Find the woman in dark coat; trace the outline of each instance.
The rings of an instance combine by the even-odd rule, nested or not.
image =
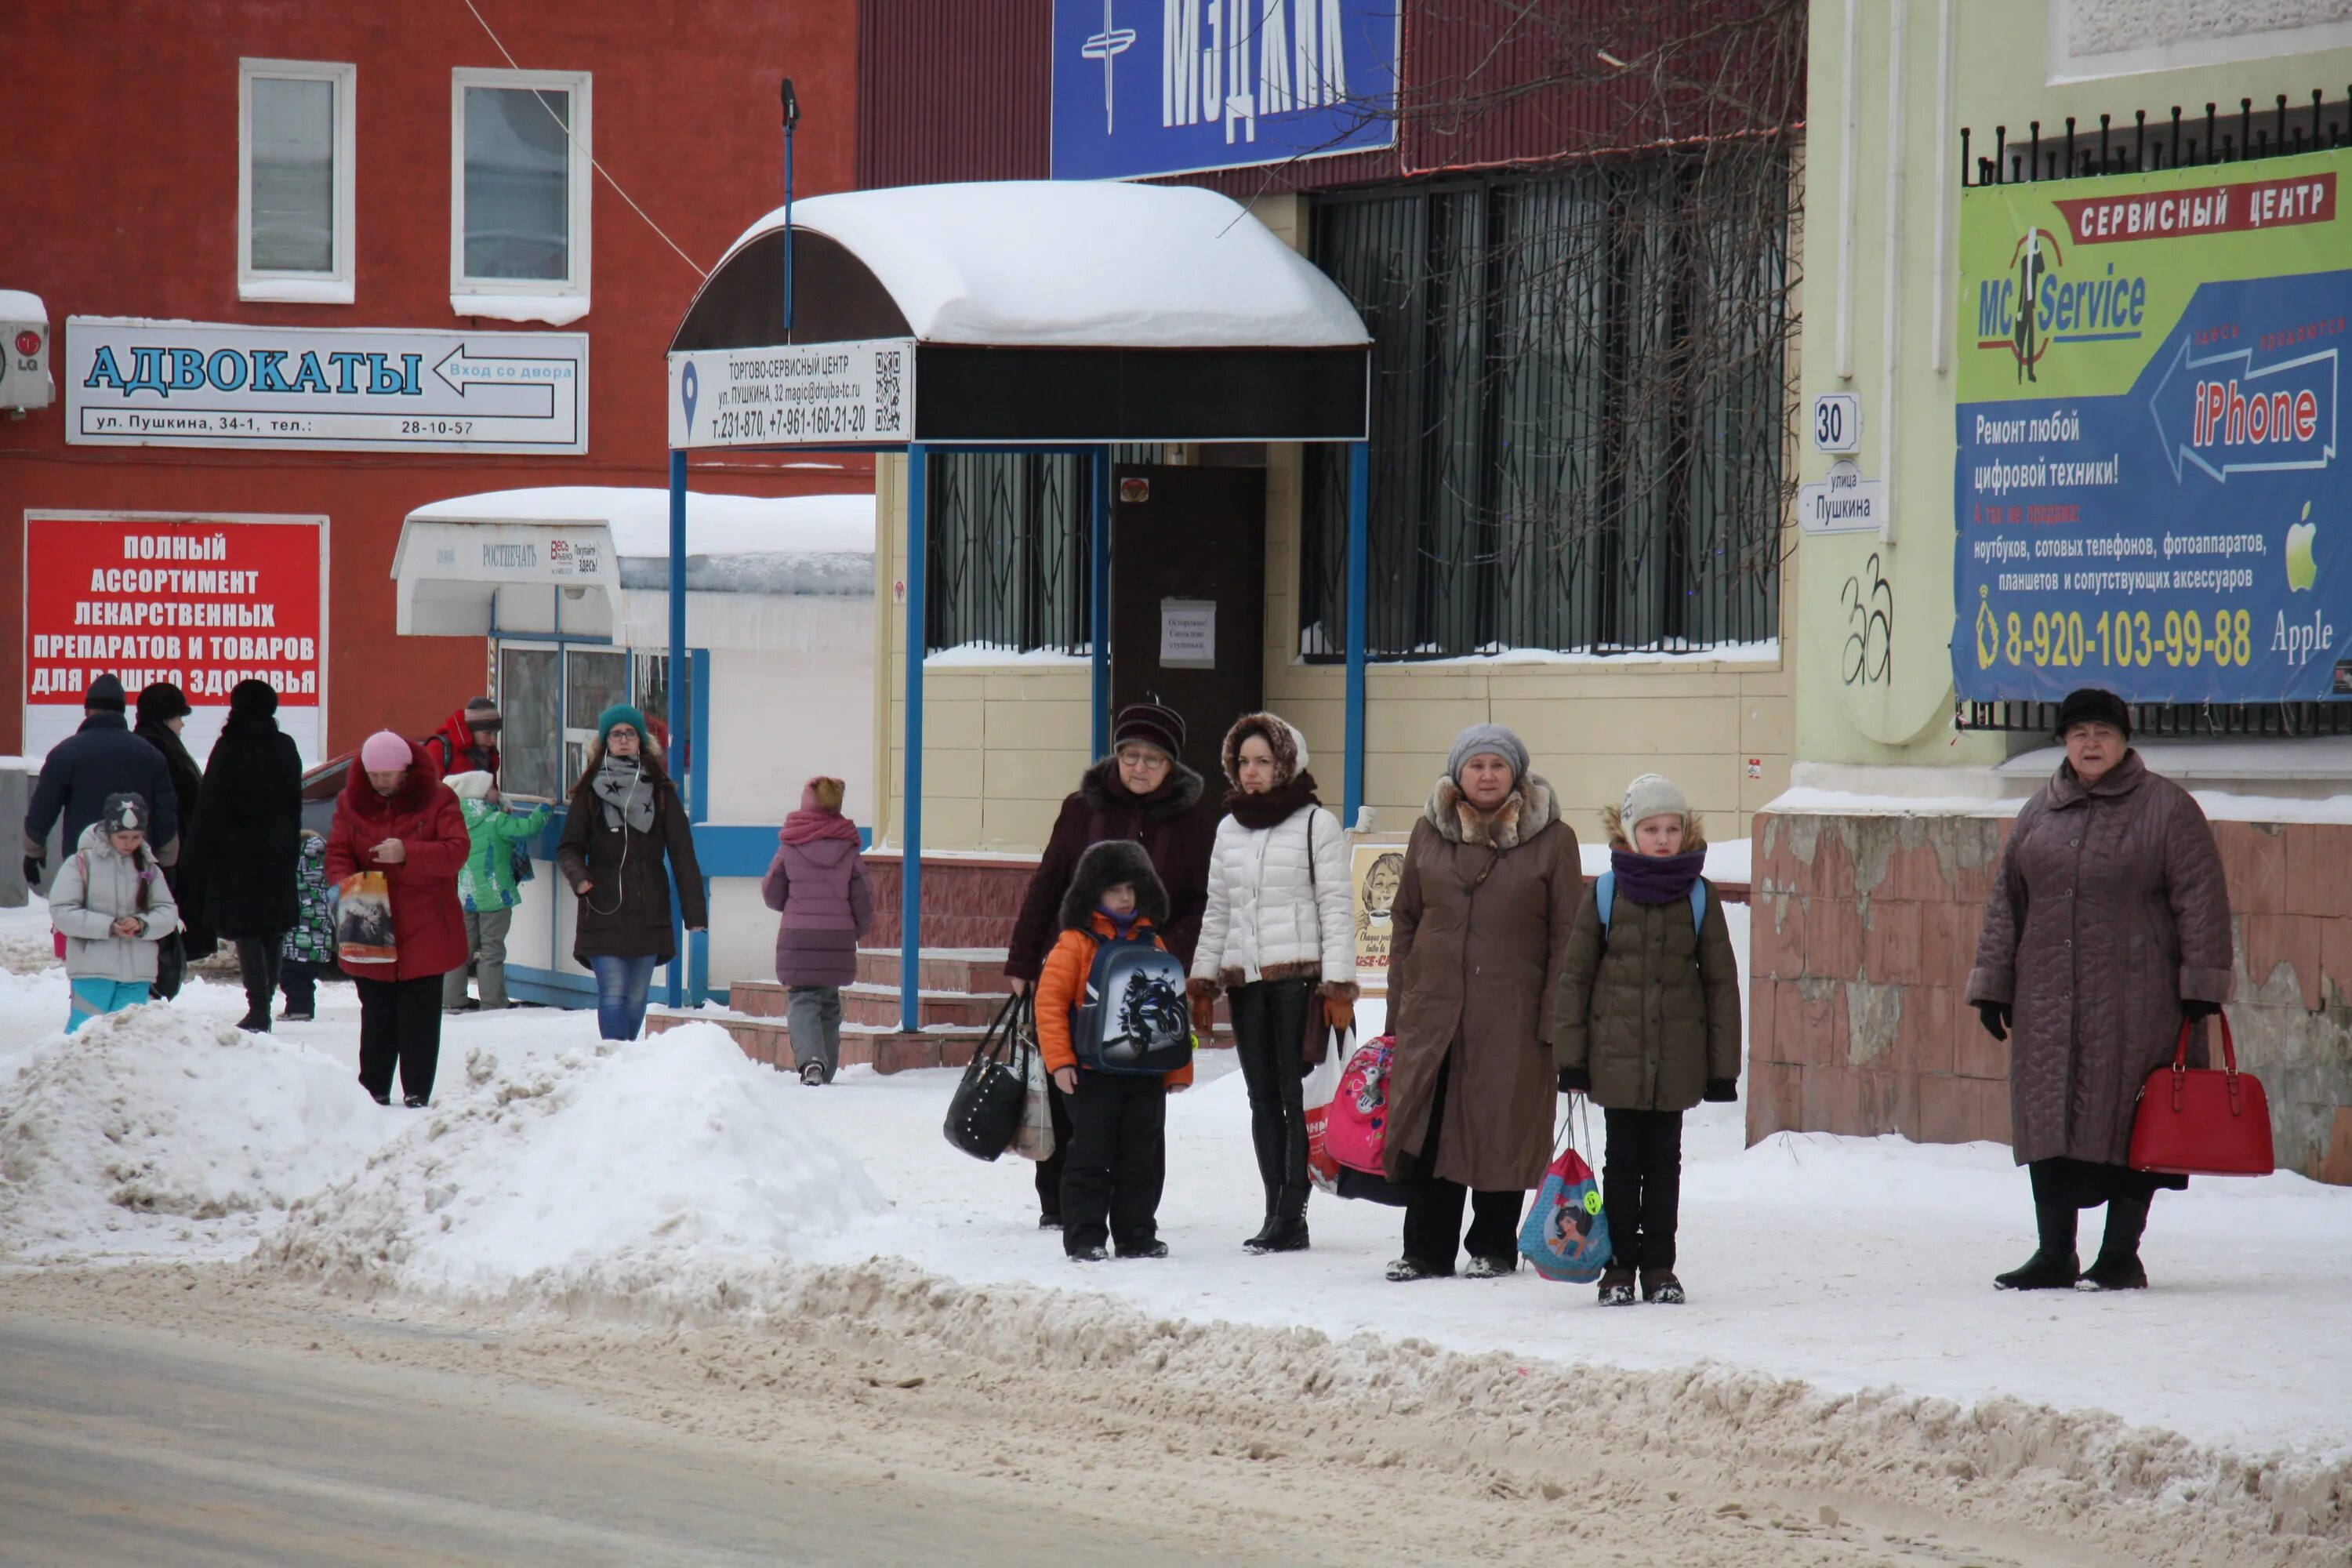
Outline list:
[[[653,970],[677,956],[672,931],[672,874],[685,929],[698,932],[707,925],[707,900],[686,812],[637,709],[618,703],[599,715],[598,736],[572,793],[557,857],[557,867],[578,899],[574,956],[596,976],[600,1033],[606,1039],[633,1040],[643,1025]]]
[[[1516,1268],[1517,1218],[1525,1193],[1539,1185],[1549,1161],[1556,1100],[1551,1004],[1559,988],[1572,925],[1584,895],[1578,841],[1559,814],[1556,793],[1530,769],[1525,743],[1504,726],[1487,723],[1464,730],[1409,841],[1392,917],[1391,982],[1394,1051],[1387,1100],[1386,1174],[1411,1186],[1402,1255],[1387,1270],[1391,1280],[1406,1281],[1454,1273],[1466,1198],[1474,1216],[1466,1239],[1471,1278],[1492,1277]]]
[[[1113,722],[1113,754],[1087,769],[1077,791],[1066,797],[1039,865],[1030,880],[1008,949],[1005,973],[1017,994],[1033,987],[1059,933],[1060,910],[1084,851],[1096,842],[1120,838],[1141,843],[1169,896],[1170,915],[1160,932],[1163,943],[1189,970],[1198,942],[1219,816],[1200,775],[1181,763],[1186,727],[1179,713],[1153,702],[1121,709]],[[1035,1176],[1043,1228],[1059,1228],[1063,1157],[1071,1130],[1059,1092],[1048,1087],[1056,1154],[1039,1163]]]
[[[279,975],[283,938],[299,919],[297,866],[299,855],[302,766],[297,744],[276,725],[277,692],[265,681],[247,679],[232,689],[228,719],[206,764],[202,787],[205,816],[204,835],[194,843],[202,923],[235,942],[249,1009],[238,1027],[268,1033]]]
[[[217,944],[214,933],[197,919],[202,892],[190,874],[192,847],[199,819],[202,773],[180,736],[186,717],[192,710],[181,689],[171,682],[154,682],[143,689],[137,699],[137,723],[133,732],[163,755],[177,808],[180,854],[162,871],[182,914],[184,929],[164,939],[159,950],[159,973],[151,993],[158,1001],[174,997],[183,984],[186,964],[210,956]]]
[[[2204,1020],[2220,1011],[2232,986],[2233,938],[2226,884],[2212,831],[2192,796],[2150,771],[2129,744],[2129,711],[2116,695],[2083,688],[2061,705],[2058,730],[2067,755],[2054,775],[2019,813],[1997,868],[1967,994],[1993,1037],[2010,1042],[2013,1158],[2031,1171],[2040,1245],[2027,1264],[1995,1279],[2001,1289],[2146,1288],[2138,1246],[2155,1190],[2186,1186],[2186,1178],[2136,1172],[2127,1160],[2138,1090],[2149,1072],[2174,1057],[2184,1019],[2194,1024],[2191,1063],[2204,1065]],[[2082,1272],[2074,1247],[2080,1209],[2106,1205],[2105,1232],[2096,1261]]]

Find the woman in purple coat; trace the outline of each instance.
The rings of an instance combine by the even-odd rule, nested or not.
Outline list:
[[[801,808],[789,815],[780,832],[780,847],[761,885],[764,902],[782,914],[776,949],[776,977],[788,990],[788,1027],[796,1069],[804,1084],[830,1083],[838,1068],[841,1013],[840,988],[856,981],[858,942],[873,921],[872,890],[860,850],[859,830],[840,812],[845,786],[839,779],[818,776],[805,785]]]

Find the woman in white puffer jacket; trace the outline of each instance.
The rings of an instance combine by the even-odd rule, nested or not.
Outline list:
[[[1255,712],[1238,720],[1223,742],[1223,763],[1230,784],[1210,867],[1207,900],[1189,985],[1197,1028],[1206,1034],[1220,989],[1226,994],[1252,1114],[1253,1136],[1266,1199],[1265,1225],[1244,1246],[1257,1254],[1307,1248],[1307,1153],[1301,1080],[1328,1050],[1328,1030],[1350,1028],[1358,991],[1347,845],[1339,822],[1318,802],[1303,735],[1277,715]]]

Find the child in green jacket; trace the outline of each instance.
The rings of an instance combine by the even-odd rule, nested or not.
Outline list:
[[[483,1011],[508,1007],[504,972],[505,944],[513,910],[521,901],[514,867],[518,849],[543,829],[551,812],[543,803],[524,816],[509,813],[498,799],[491,773],[476,771],[451,775],[444,781],[457,797],[469,834],[471,849],[460,871],[458,889]],[[444,977],[444,1011],[471,1010],[466,989],[467,970],[462,965]]]
[[[316,980],[320,970],[333,967],[337,954],[334,912],[330,900],[325,868],[325,837],[308,828],[301,831],[297,865],[298,921],[285,936],[281,950],[280,987],[285,999],[281,1021],[308,1022],[315,1018]]]

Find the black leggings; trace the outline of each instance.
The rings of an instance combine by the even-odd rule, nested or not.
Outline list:
[[[1604,1205],[1616,1267],[1671,1272],[1676,1260],[1683,1112],[1606,1110],[1606,1144],[1602,1182]]]
[[[1307,1145],[1303,1102],[1303,1041],[1307,1008],[1314,1005],[1309,980],[1301,978],[1253,983],[1232,989],[1228,997],[1239,1062],[1250,1102],[1255,1159],[1271,1208],[1286,1198],[1303,1205],[1308,1186]]]
[[[437,974],[399,980],[359,979],[354,982],[361,1006],[360,1080],[378,1101],[388,1101],[396,1065],[404,1097],[429,1101],[435,1080],[440,1038],[442,976]]]
[[[272,1010],[279,982],[284,932],[260,936],[236,937],[235,945],[249,1013],[268,1020]]]

